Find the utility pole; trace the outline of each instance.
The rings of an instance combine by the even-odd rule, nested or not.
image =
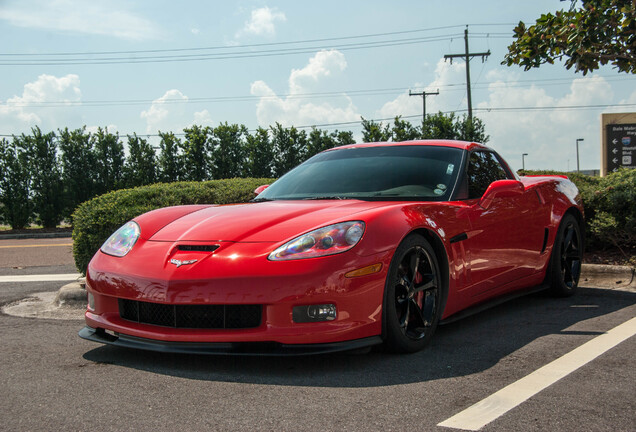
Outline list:
[[[482,56],[482,62],[491,54],[489,49],[487,52],[477,53],[469,53],[468,34],[468,28],[466,28],[464,32],[465,46],[465,54],[448,54],[444,56],[444,59],[450,59],[452,65],[453,58],[463,58],[466,63],[466,75],[467,89],[468,111],[468,117],[472,122],[472,103],[471,96],[470,73],[470,59],[477,56]]]
[[[437,92],[431,92],[429,93],[425,91],[419,92],[413,92],[409,89],[409,96],[422,96],[423,102],[423,113],[422,122],[426,121],[425,120],[426,114],[426,96],[432,95],[436,95],[440,94],[438,89]]]

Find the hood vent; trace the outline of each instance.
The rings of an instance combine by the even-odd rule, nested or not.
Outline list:
[[[219,248],[221,246],[217,245],[178,245],[178,249],[179,251],[198,252],[212,252]]]

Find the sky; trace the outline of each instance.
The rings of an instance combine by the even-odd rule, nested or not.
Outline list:
[[[444,54],[464,54],[464,30],[468,28],[470,53],[491,52],[485,60],[476,56],[470,62],[473,114],[483,120],[490,139],[487,144],[499,152],[515,170],[521,168],[524,152],[526,169],[575,170],[578,137],[581,169],[600,169],[600,114],[608,112],[636,112],[636,77],[607,66],[585,76],[566,69],[560,62],[529,71],[501,64],[517,22],[533,23],[541,14],[569,7],[569,3],[556,0],[515,1],[416,0],[386,1],[367,0],[279,1],[245,0],[231,1],[158,1],[0,0],[0,136],[27,133],[36,125],[45,131],[86,126],[90,132],[105,126],[111,132],[147,136],[156,145],[158,131],[179,133],[191,125],[215,126],[224,122],[243,124],[251,130],[279,123],[289,126],[353,131],[357,140],[361,139],[360,117],[388,122],[397,115],[419,125],[422,114],[422,98],[408,92],[440,92],[426,97],[426,112],[467,113],[466,64],[460,59],[444,61]]]

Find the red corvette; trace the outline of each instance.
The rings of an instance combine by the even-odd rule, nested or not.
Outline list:
[[[382,343],[395,352],[414,352],[426,346],[439,322],[446,322],[511,297],[547,287],[556,295],[567,296],[576,292],[581,267],[583,212],[577,189],[565,176],[518,177],[495,151],[475,143],[448,141],[413,141],[349,145],[324,151],[289,172],[269,187],[260,187],[252,203],[229,205],[198,205],[164,208],[146,213],[125,224],[107,240],[90,262],[87,272],[88,307],[85,317],[87,326],[79,332],[82,338],[113,345],[169,352],[205,353],[308,354],[362,348]]]

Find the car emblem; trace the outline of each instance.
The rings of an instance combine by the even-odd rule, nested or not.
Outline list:
[[[169,262],[172,264],[176,265],[177,269],[178,268],[183,265],[188,265],[196,263],[199,260],[195,259],[191,260],[186,260],[182,261],[177,259],[171,259]]]

